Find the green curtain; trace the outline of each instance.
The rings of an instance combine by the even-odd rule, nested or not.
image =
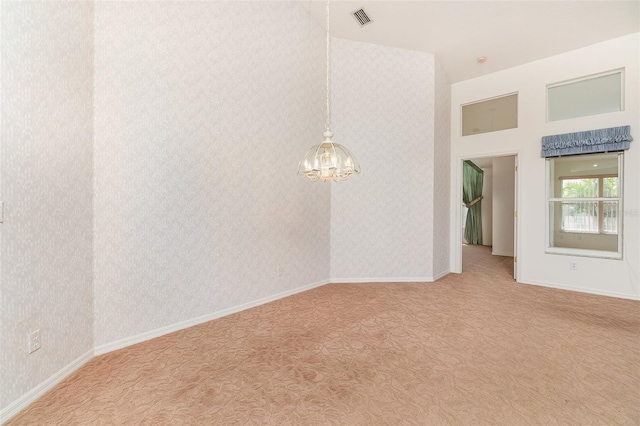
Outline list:
[[[481,206],[483,183],[483,171],[471,161],[466,160],[463,164],[463,201],[468,210],[466,220],[464,238],[470,244],[482,245],[482,229]]]

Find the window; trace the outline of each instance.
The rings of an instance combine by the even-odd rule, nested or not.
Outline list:
[[[609,72],[547,86],[547,121],[554,121],[612,112],[623,110],[623,88],[624,74],[622,69]]]
[[[561,230],[565,232],[611,234],[617,234],[617,223],[618,205],[617,201],[612,202],[607,199],[617,197],[618,176],[586,176],[581,178],[560,177],[562,188],[561,198],[570,200],[562,203],[562,213]],[[574,201],[575,198],[588,199],[600,199],[597,201]]]
[[[514,128],[518,126],[517,122],[518,114],[517,110],[518,102],[518,94],[511,94],[468,104],[461,107],[462,136],[465,136],[502,130]]]
[[[547,159],[548,179],[549,229],[547,251],[555,253],[607,257],[621,257],[621,239],[619,235],[621,230],[622,178],[622,153],[580,155]]]

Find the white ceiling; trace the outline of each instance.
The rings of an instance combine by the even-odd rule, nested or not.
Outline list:
[[[640,1],[542,1],[358,1],[331,0],[331,34],[335,37],[433,53],[445,69],[452,83],[480,76],[613,38],[640,31]],[[325,2],[312,0],[309,7],[315,18],[324,25],[325,13]],[[363,27],[351,16],[352,12],[363,7],[373,22]],[[476,60],[479,56],[487,57],[485,64],[479,64]]]
[[[474,158],[470,159],[471,161],[479,167],[483,169],[489,169],[493,168],[493,157],[484,157],[482,158]]]

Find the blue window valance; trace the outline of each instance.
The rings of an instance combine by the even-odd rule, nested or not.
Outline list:
[[[630,126],[616,127],[571,133],[546,136],[542,137],[542,157],[555,157],[559,156],[592,153],[611,152],[629,149],[630,143],[633,139],[630,133]]]

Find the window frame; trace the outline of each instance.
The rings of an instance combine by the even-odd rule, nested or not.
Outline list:
[[[545,235],[545,253],[550,254],[554,254],[578,256],[613,259],[623,259],[623,225],[624,179],[623,177],[624,151],[616,152],[618,165],[618,197],[569,198],[555,197],[552,191],[552,184],[554,181],[554,165],[552,161],[559,157],[546,158],[545,165],[546,182]],[[552,232],[555,226],[552,217],[554,203],[568,200],[579,202],[599,202],[599,213],[603,202],[610,201],[618,201],[617,230],[617,234],[612,233],[571,231],[559,231],[571,234],[608,235],[617,235],[617,251],[611,251],[565,247],[553,247]],[[603,229],[601,223],[603,216],[599,214],[599,230]],[[599,175],[589,177],[597,177],[603,179],[611,176]],[[599,185],[599,195],[603,194],[602,189],[602,185]],[[586,176],[570,177],[571,179],[583,178]]]
[[[501,131],[516,129],[519,127],[519,120],[520,100],[519,91],[508,93],[461,104],[460,105],[460,124],[459,133],[461,137],[465,137],[474,136]],[[515,114],[515,126],[506,128],[477,132],[466,134],[464,134],[465,121],[464,120],[465,115],[464,112],[465,107],[466,107],[498,100],[504,98],[510,97],[512,96],[516,96],[515,107],[516,107]]]
[[[546,85],[545,95],[546,99],[545,106],[545,115],[546,123],[550,123],[581,118],[596,115],[612,113],[625,111],[625,68],[618,68],[616,69],[562,81]],[[615,74],[620,74],[620,106],[619,110],[585,115],[581,115],[574,117],[561,118],[552,120],[550,117],[549,98],[549,90],[555,88],[582,82]]]
[[[589,202],[598,203],[598,229],[596,232],[575,230],[568,230],[560,229],[559,232],[575,234],[608,235],[619,235],[619,229],[614,232],[606,232],[604,229],[604,204],[607,202],[618,202],[618,206],[620,206],[621,198],[619,190],[617,197],[604,197],[604,179],[609,178],[617,178],[619,186],[620,180],[619,175],[607,174],[601,175],[566,176],[557,177],[560,181],[569,180],[592,179],[596,179],[598,186],[598,197],[585,197],[581,198],[575,197],[562,197],[549,199],[549,201],[562,202],[567,202],[568,205],[571,202],[579,203],[583,202],[585,203]],[[620,211],[618,208],[618,216],[620,215]]]

